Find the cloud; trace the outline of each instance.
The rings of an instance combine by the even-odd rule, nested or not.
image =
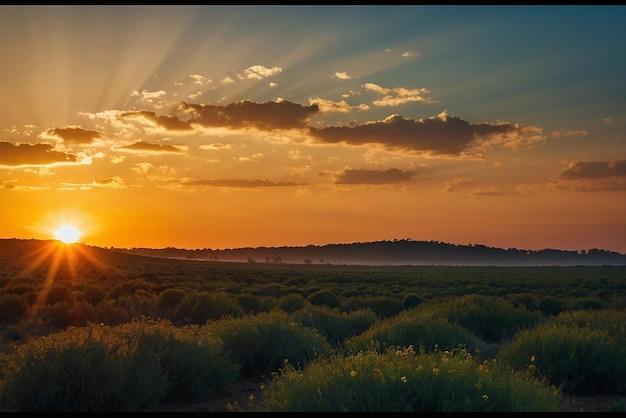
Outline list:
[[[131,94],[132,97],[138,97],[141,103],[148,103],[154,107],[161,108],[165,106],[167,102],[166,97],[166,91],[162,90],[152,92],[144,90],[140,92],[135,90]]]
[[[392,115],[381,121],[371,122],[361,125],[355,125],[315,129],[311,127],[311,135],[319,141],[326,143],[342,143],[353,145],[378,144],[388,149],[395,150],[402,150],[439,155],[443,154],[452,155],[459,155],[469,150],[471,146],[485,146],[485,144],[499,144],[503,146],[510,146],[510,142],[518,143],[525,140],[529,142],[538,141],[535,131],[527,127],[505,123],[491,124],[487,123],[471,124],[457,117],[449,116],[445,111],[435,117],[416,120],[404,118],[398,115]]]
[[[554,130],[550,132],[553,137],[557,138],[563,136],[573,136],[584,135],[588,135],[588,132],[585,130]]]
[[[123,120],[144,120],[154,125],[170,131],[181,130],[192,130],[193,128],[187,123],[179,119],[175,116],[164,115],[158,116],[153,112],[147,111],[135,111],[131,112],[126,112],[119,114],[119,118]]]
[[[345,72],[335,72],[334,77],[343,80],[347,80],[352,78]]]
[[[215,179],[211,180],[197,180],[187,181],[180,183],[184,186],[205,186],[216,187],[239,188],[250,188],[273,187],[289,187],[298,186],[299,184],[292,182],[274,182],[266,180],[257,180],[235,179]]]
[[[166,145],[160,144],[150,143],[143,141],[138,141],[130,145],[115,147],[116,150],[140,151],[157,152],[172,152],[179,153],[184,151],[182,148],[170,145]]]
[[[559,177],[566,179],[597,179],[615,177],[626,177],[626,160],[602,161],[586,161],[572,161],[567,168],[560,172]]]
[[[248,100],[243,100],[224,106],[218,106],[203,104],[190,104],[182,101],[179,105],[179,110],[190,116],[189,123],[195,123],[207,127],[227,127],[240,129],[245,128],[254,128],[263,130],[286,129],[299,129],[307,127],[306,123],[311,115],[319,111],[318,105],[312,105],[307,107],[287,101],[259,103]]]
[[[354,109],[344,100],[337,102],[333,101],[319,98],[309,98],[309,104],[318,106],[319,112],[323,114],[324,113],[349,113]]]
[[[54,146],[46,143],[30,144],[26,143],[14,145],[8,142],[0,142],[0,165],[15,166],[47,165],[61,163],[65,164],[70,163],[79,163],[80,159],[77,155],[54,150]]]
[[[376,106],[396,106],[407,103],[414,102],[419,102],[432,103],[432,100],[424,96],[429,94],[429,90],[425,88],[415,89],[409,89],[401,87],[397,88],[385,88],[373,83],[367,83],[362,86],[367,90],[373,91],[382,94],[383,98],[379,100],[376,100],[372,103]]]
[[[415,173],[393,168],[385,170],[378,170],[356,169],[346,168],[335,173],[333,177],[335,184],[393,184],[410,180]]]
[[[282,68],[278,67],[274,67],[270,68],[260,65],[255,65],[248,68],[244,71],[245,74],[245,78],[252,79],[262,79],[278,73],[282,72]]]
[[[115,176],[115,177],[106,178],[102,179],[97,179],[90,183],[61,183],[63,189],[74,189],[89,190],[95,188],[127,189],[127,187],[123,181],[120,177]]]
[[[212,80],[208,78],[198,74],[193,74],[189,76],[189,77],[193,79],[193,83],[196,84],[203,86],[207,85],[212,83]]]
[[[484,188],[473,190],[473,191],[469,193],[474,196],[494,196],[505,195],[506,193],[502,191],[495,187],[491,187],[489,188]]]
[[[461,178],[455,178],[448,181],[445,186],[444,189],[445,192],[452,192],[457,190],[462,187],[467,186],[472,184],[472,183],[469,179]]]
[[[100,132],[94,130],[84,129],[77,127],[67,127],[65,128],[57,128],[49,129],[44,133],[48,136],[58,138],[67,144],[92,144],[94,139],[98,139],[102,136]]]
[[[227,150],[232,148],[232,144],[214,143],[210,144],[199,145],[199,148],[205,150],[218,151],[223,150]]]

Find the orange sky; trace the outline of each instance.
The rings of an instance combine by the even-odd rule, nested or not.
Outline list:
[[[624,142],[626,98],[626,67],[624,7],[574,7],[274,6],[166,6],[0,6],[0,27],[6,63],[0,69],[3,90],[0,107],[0,238],[54,238],[54,230],[63,223],[75,224],[82,232],[81,240],[89,245],[123,247],[223,248],[341,243],[399,239],[427,240],[523,249],[604,249],[626,253],[626,149]]]

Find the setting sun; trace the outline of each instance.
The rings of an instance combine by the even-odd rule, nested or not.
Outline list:
[[[60,227],[55,231],[55,237],[64,243],[69,244],[77,242],[80,237],[80,231],[71,225],[64,225]]]

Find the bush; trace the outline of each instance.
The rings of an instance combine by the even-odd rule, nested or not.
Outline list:
[[[270,297],[261,297],[256,295],[246,294],[237,295],[237,300],[242,308],[245,314],[254,314],[260,312],[269,312],[275,304],[275,300]]]
[[[276,306],[284,311],[289,313],[294,312],[303,308],[308,304],[307,300],[299,293],[290,293],[279,298]]]
[[[403,303],[402,302],[404,309],[409,309],[414,307],[422,303],[423,302],[423,298],[415,294],[410,294],[405,297]]]
[[[383,296],[375,296],[371,297],[354,297],[343,301],[340,308],[345,311],[367,308],[373,310],[379,318],[388,318],[396,315],[405,309],[403,303],[396,298]]]
[[[101,302],[106,296],[106,292],[101,287],[97,286],[90,286],[84,290],[82,296],[83,300],[89,303],[94,306]]]
[[[18,347],[15,353],[5,358],[2,398],[16,411],[39,411],[60,412],[83,411],[117,411],[140,410],[172,396],[194,400],[207,397],[209,389],[218,388],[235,381],[239,369],[230,361],[219,339],[208,334],[201,334],[191,328],[176,329],[169,322],[142,320],[116,327],[91,324],[87,327],[69,329],[63,332],[36,339]]]
[[[0,297],[0,322],[5,324],[18,322],[28,310],[28,302],[21,296],[10,294],[6,294],[1,296]]]
[[[226,316],[232,316],[239,317],[244,315],[244,312],[236,297],[222,292],[215,293],[205,292],[187,294],[178,304],[173,314],[174,318],[188,324],[204,324],[206,321],[219,319]]]
[[[363,309],[347,312],[343,312],[323,306],[310,305],[292,314],[292,318],[297,322],[309,328],[314,328],[322,334],[333,347],[337,348],[341,346],[346,338],[360,334],[369,328],[378,321],[376,314],[370,309]]]
[[[241,366],[241,373],[244,377],[259,376],[278,370],[286,360],[295,364],[300,364],[308,362],[319,354],[324,354],[330,350],[330,346],[323,336],[315,329],[307,328],[291,320],[287,313],[277,310],[267,313],[263,312],[252,316],[245,316],[241,318],[224,318],[220,320],[207,323],[204,327],[207,331],[220,337],[224,343],[224,347],[231,355],[234,362]]]
[[[557,315],[564,310],[564,302],[562,299],[552,296],[545,296],[540,298],[538,302],[538,309],[545,315]]]
[[[433,318],[425,314],[412,312],[399,315],[396,317],[383,320],[373,325],[370,329],[359,335],[350,338],[345,341],[345,348],[354,353],[361,351],[372,349],[372,343],[384,350],[395,347],[404,349],[410,346],[420,347],[427,353],[439,350],[451,350],[460,346],[466,347],[473,355],[487,357],[495,352],[486,343],[466,329],[458,325],[450,323],[445,318]]]
[[[452,352],[417,353],[410,347],[405,350],[389,350],[383,353],[368,351],[346,356],[334,355],[326,359],[318,359],[302,369],[288,363],[264,389],[263,405],[265,411],[282,412],[476,412],[496,411],[505,412],[532,411],[551,412],[559,410],[559,392],[540,381],[500,367],[494,362],[479,363],[467,352],[459,349]]]
[[[488,342],[499,342],[510,338],[521,329],[534,326],[543,319],[543,315],[537,311],[530,311],[524,306],[514,307],[512,303],[493,296],[471,295],[466,295],[448,301],[444,303],[438,303],[433,309],[434,315],[441,315],[450,322],[459,324]]]
[[[334,293],[329,290],[323,289],[315,292],[309,295],[308,299],[311,304],[321,306],[326,306],[330,308],[334,308],[339,307],[341,301],[339,297]]]
[[[186,294],[183,290],[174,288],[170,288],[164,290],[159,293],[156,302],[156,306],[159,311],[163,313],[166,317],[172,314],[180,302],[185,296]]]
[[[568,310],[574,310],[572,311],[583,310],[599,310],[604,308],[604,302],[598,298],[592,297],[584,297],[586,298],[581,298],[573,300],[568,306]]]
[[[613,394],[626,394],[626,339],[624,335],[623,323],[602,328],[601,324],[605,319],[588,320],[592,313],[587,311],[584,315],[563,313],[553,321],[534,328],[522,331],[514,338],[512,342],[500,351],[501,360],[518,370],[531,366],[539,376],[547,378],[551,383],[562,388],[564,392],[578,395]],[[623,322],[623,313],[619,318]]]

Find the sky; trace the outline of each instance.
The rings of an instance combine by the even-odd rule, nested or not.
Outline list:
[[[401,239],[534,250],[548,249],[582,250],[595,248],[626,253],[626,28],[625,6],[30,6],[0,5],[0,87],[0,238],[53,239],[56,227],[71,224],[81,231],[80,241],[93,246],[207,249],[319,245]]]

